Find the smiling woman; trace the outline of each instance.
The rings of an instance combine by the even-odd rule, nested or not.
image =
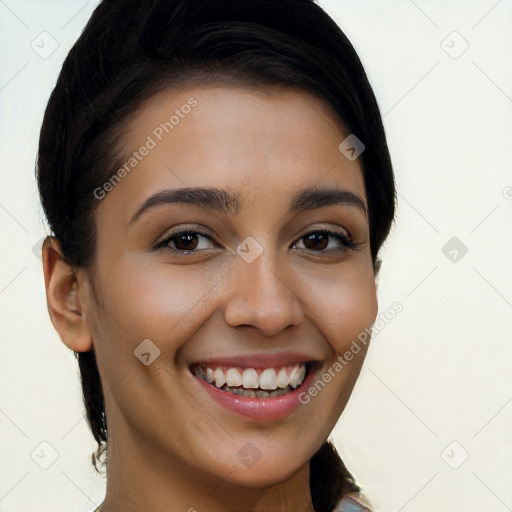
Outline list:
[[[358,56],[336,23],[312,0],[132,1],[104,1],[100,4],[66,60],[46,111],[40,139],[37,175],[42,202],[53,234],[43,244],[43,262],[50,317],[62,340],[78,357],[88,421],[99,448],[92,461],[107,468],[107,491],[101,512],[206,510],[210,512],[259,511],[369,511],[361,491],[328,438],[347,403],[363,364],[367,343],[342,365],[338,360],[373,323],[377,314],[376,279],[379,268],[378,253],[393,223],[395,203],[394,177],[378,107]]]

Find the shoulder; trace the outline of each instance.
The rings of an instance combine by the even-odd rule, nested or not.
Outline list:
[[[373,512],[371,506],[366,499],[359,495],[346,495],[340,499],[334,508],[332,512]]]

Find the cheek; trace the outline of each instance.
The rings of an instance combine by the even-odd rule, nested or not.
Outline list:
[[[378,306],[375,281],[372,273],[364,272],[351,272],[339,271],[339,278],[330,278],[316,283],[314,287],[310,287],[308,302],[309,306],[315,313],[315,321],[317,326],[322,332],[334,351],[338,353],[345,351],[358,336],[362,332],[373,325],[378,312]]]
[[[148,264],[147,259],[132,257],[118,263],[114,269],[105,270],[98,275],[101,288],[99,292],[107,314],[107,322],[122,333],[122,337],[116,337],[119,343],[126,343],[127,337],[133,340],[134,348],[143,339],[150,338],[158,345],[177,349],[197,328],[211,316],[227,283],[231,283],[229,264],[206,265],[202,268],[194,265],[171,266],[160,263]],[[360,260],[334,268],[327,268],[323,273],[304,267],[291,279],[298,285],[295,291],[298,299],[304,304],[305,314],[323,334],[336,352],[341,351],[362,332],[373,324],[378,312],[375,280],[372,272]]]
[[[197,324],[208,311],[209,306],[213,303],[212,299],[226,272],[224,268],[214,269],[210,268],[200,270],[192,265],[173,266],[160,263],[150,264],[145,260],[134,257],[119,263],[114,272],[102,272],[101,295],[110,318],[109,324],[113,321],[124,334],[120,342],[126,343],[126,337],[136,344],[147,337],[160,347],[172,347],[174,339],[182,339],[183,333]]]
[[[140,417],[140,410],[144,410],[146,397],[150,394],[164,401],[176,391],[169,388],[169,363],[178,356],[180,350],[212,313],[213,299],[223,281],[224,269],[201,271],[191,265],[178,267],[162,264],[149,264],[141,259],[129,257],[118,262],[115,269],[103,269],[97,274],[98,292],[103,307],[96,307],[94,326],[95,347],[103,384],[106,389],[115,388],[114,398],[124,410],[128,411],[132,418]],[[150,367],[144,366],[136,356],[136,350],[143,341],[148,339],[161,351]],[[156,349],[149,343],[151,358]],[[148,418],[153,413],[147,410]]]

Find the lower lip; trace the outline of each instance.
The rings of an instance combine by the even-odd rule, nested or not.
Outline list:
[[[313,380],[316,373],[317,365],[315,364],[309,371],[307,377],[300,386],[287,394],[273,397],[261,398],[255,398],[238,395],[227,391],[223,391],[200,378],[192,374],[199,383],[216,402],[228,409],[243,416],[256,420],[265,421],[277,420],[285,417],[295,410],[300,405],[299,396],[304,389],[308,389]]]

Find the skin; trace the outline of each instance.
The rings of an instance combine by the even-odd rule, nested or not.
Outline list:
[[[56,240],[49,238],[43,248],[45,282],[50,316],[64,343],[75,352],[95,349],[105,396],[109,431],[109,461],[104,512],[155,512],[184,511],[233,512],[242,510],[292,512],[313,511],[309,486],[309,460],[328,437],[348,401],[365,356],[365,347],[316,397],[281,420],[262,422],[242,417],[214,403],[190,375],[189,364],[200,359],[243,352],[301,351],[322,362],[321,376],[365,329],[374,323],[377,313],[376,283],[370,254],[368,217],[356,206],[333,205],[290,214],[286,197],[300,188],[319,186],[334,187],[354,192],[367,205],[363,176],[358,160],[349,161],[337,148],[346,135],[322,101],[307,93],[275,88],[257,89],[220,85],[162,92],[145,102],[128,121],[129,130],[123,135],[122,161],[141,146],[156,127],[193,96],[199,103],[99,204],[95,217],[98,236],[95,261],[91,268],[73,268],[66,264]],[[219,187],[240,195],[240,211],[236,216],[187,204],[167,204],[152,208],[131,225],[130,219],[149,196],[162,189],[186,186]],[[196,254],[177,255],[169,248],[151,250],[154,243],[182,225],[210,234],[216,242],[200,237]],[[328,249],[341,248],[337,254],[307,243],[304,234],[329,227],[361,244],[358,250],[347,249],[330,236]],[[162,353],[147,367],[134,356],[134,349],[145,339],[150,339]],[[264,250],[250,265],[235,252],[238,245],[250,235]],[[245,467],[236,454],[249,441],[262,453],[255,466]]]

